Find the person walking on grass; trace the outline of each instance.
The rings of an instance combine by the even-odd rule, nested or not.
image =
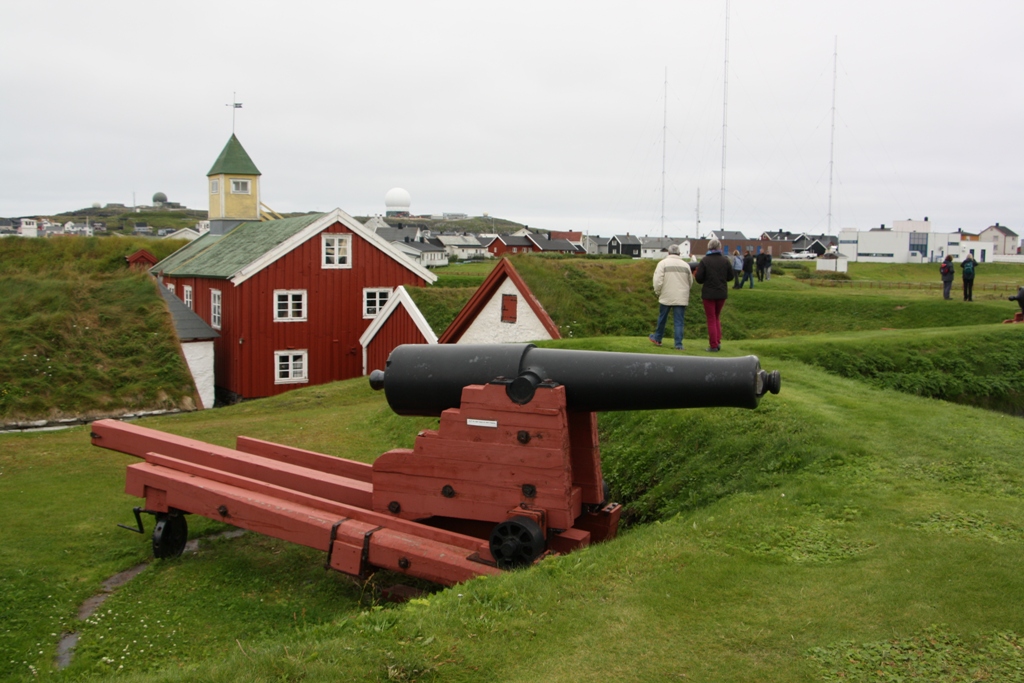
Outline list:
[[[710,352],[719,352],[722,338],[720,315],[728,295],[729,284],[737,275],[729,259],[722,254],[720,241],[712,238],[708,244],[708,252],[698,265],[695,275],[695,280],[702,285],[702,301],[707,319],[709,346],[706,350]]]
[[[952,255],[947,255],[940,266],[940,270],[941,280],[943,284],[943,297],[946,301],[950,299],[950,292],[954,277],[954,266],[952,260]]]
[[[765,277],[766,263],[766,253],[761,251],[755,258],[757,279],[759,282],[763,282]]]
[[[771,272],[772,260],[772,255],[769,251],[769,253],[765,254],[765,280],[770,280]]]
[[[743,258],[742,273],[742,278],[738,287],[742,289],[744,284],[749,280],[750,284],[750,289],[754,287],[753,269],[754,259],[752,253],[748,250]]]
[[[689,264],[682,260],[678,244],[669,245],[667,256],[658,263],[653,276],[653,287],[659,301],[659,312],[656,330],[648,339],[657,346],[661,346],[669,311],[673,311],[674,337],[674,349],[683,350],[683,339],[685,320],[685,314],[693,281],[693,275]]]
[[[732,265],[735,272],[735,282],[733,286],[734,289],[739,289],[741,286],[741,279],[743,267],[743,257],[739,248],[737,248],[732,259]]]
[[[961,264],[963,285],[964,301],[973,301],[973,287],[977,264],[972,254],[968,254]]]

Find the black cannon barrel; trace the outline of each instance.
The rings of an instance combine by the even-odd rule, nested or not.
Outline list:
[[[462,387],[474,384],[485,384],[499,378],[510,379],[509,396],[521,403],[527,403],[538,383],[549,380],[565,386],[568,409],[583,411],[609,411],[712,407],[732,407],[755,408],[761,396],[768,392],[779,393],[779,373],[762,371],[757,357],[717,358],[538,348],[530,344],[487,344],[483,345],[401,345],[390,354],[385,371],[376,370],[370,377],[371,387],[384,390],[389,404],[396,413],[406,415],[439,416],[443,410],[460,406]]]

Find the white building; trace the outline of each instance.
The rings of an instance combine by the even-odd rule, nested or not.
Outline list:
[[[435,238],[448,252],[449,257],[456,258],[460,260],[477,259],[484,259],[490,255],[486,248],[474,235],[440,235]]]
[[[925,232],[879,228],[867,231],[860,231],[854,228],[843,228],[839,234],[839,252],[853,262],[912,263],[935,262],[943,260],[945,256],[950,254],[958,258],[961,252],[960,233]],[[923,224],[914,227],[931,227],[926,221],[900,221],[899,223],[914,223]],[[985,261],[985,254],[975,256],[980,261]]]
[[[20,221],[20,226],[18,230],[18,234],[24,237],[34,238],[38,236],[38,230],[39,230],[37,221],[33,219],[22,218]]]

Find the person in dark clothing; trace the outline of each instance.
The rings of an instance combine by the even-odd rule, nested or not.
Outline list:
[[[765,279],[770,281],[772,262],[773,258],[770,252],[765,255]]]
[[[743,272],[739,287],[741,290],[743,286],[749,279],[750,285],[750,289],[754,287],[753,269],[754,259],[751,252],[748,250],[743,259]]]
[[[1024,314],[1024,286],[1019,287],[1017,294],[1013,296],[1008,297],[1008,300],[1013,301],[1017,301],[1021,309],[1022,314]],[[699,282],[701,280],[696,280]]]
[[[756,256],[756,271],[757,279],[760,283],[764,281],[766,265],[766,258],[767,254],[762,252]]]
[[[722,337],[720,316],[728,295],[729,285],[736,275],[730,260],[722,254],[720,240],[713,238],[708,242],[708,252],[700,262],[693,278],[702,285],[702,300],[707,320],[709,343],[708,352],[719,352]]]
[[[964,301],[973,301],[973,285],[977,267],[977,263],[971,254],[969,253],[961,264],[964,296]]]
[[[941,265],[940,270],[941,280],[943,284],[943,298],[949,301],[951,288],[954,277],[954,266],[952,262],[952,255],[947,255]]]

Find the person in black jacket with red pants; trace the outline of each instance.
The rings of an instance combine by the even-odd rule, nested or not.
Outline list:
[[[708,352],[719,352],[722,334],[720,316],[728,295],[729,284],[734,280],[736,273],[729,259],[722,254],[720,240],[713,238],[708,242],[708,252],[698,265],[693,279],[702,285],[702,299],[707,321],[709,343]]]

